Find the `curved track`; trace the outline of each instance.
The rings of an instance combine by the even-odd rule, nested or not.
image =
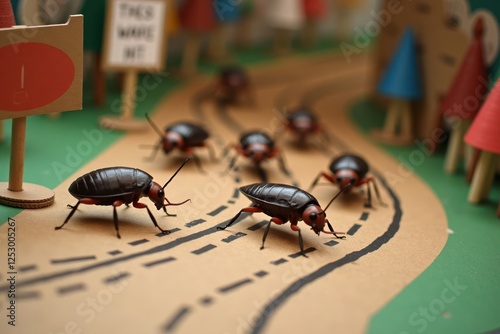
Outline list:
[[[269,218],[262,214],[241,217],[236,224],[224,231],[216,230],[249,202],[237,190],[238,186],[260,181],[251,164],[241,158],[237,172],[225,173],[226,161],[211,162],[208,153],[201,149],[197,153],[207,174],[200,173],[194,165],[187,165],[165,191],[171,202],[191,197],[192,203],[173,208],[178,217],[162,217],[159,211],[154,212],[161,226],[176,231],[169,235],[158,234],[143,209],[123,208],[118,209],[122,240],[114,238],[111,207],[81,206],[72,219],[61,231],[52,230],[68,214],[65,204],[75,202],[66,190],[73,177],[56,189],[56,206],[38,211],[25,211],[16,217],[19,227],[18,238],[25,241],[19,243],[18,308],[30,316],[30,321],[19,321],[19,332],[61,332],[70,324],[89,332],[113,331],[122,333],[157,332],[193,333],[208,329],[212,332],[243,333],[336,329],[340,332],[362,332],[373,313],[381,307],[430,264],[446,242],[446,218],[436,198],[418,179],[407,173],[402,180],[392,178],[393,174],[401,174],[401,165],[374,147],[354,130],[343,111],[350,101],[369,92],[362,79],[369,72],[369,63],[362,57],[347,67],[341,57],[328,55],[313,59],[294,59],[252,70],[254,77],[285,77],[284,82],[274,80],[256,87],[259,107],[218,109],[209,101],[191,105],[192,97],[210,82],[210,78],[199,80],[165,99],[152,116],[160,127],[178,120],[187,119],[201,121],[210,131],[217,150],[237,140],[239,131],[257,128],[272,131],[279,125],[279,115],[273,112],[277,96],[286,89],[295,91],[281,103],[292,103],[298,98],[307,98],[314,106],[333,139],[329,149],[334,152],[354,151],[366,156],[382,186],[382,197],[392,205],[368,210],[363,208],[363,194],[356,191],[337,200],[327,212],[335,230],[347,232],[347,240],[337,240],[324,235],[318,237],[304,229],[303,235],[308,259],[298,255],[297,235],[286,226],[272,226],[264,251],[259,250],[263,229]],[[146,161],[147,152],[139,148],[139,144],[155,143],[157,135],[152,132],[127,135],[99,157],[75,173],[75,177],[96,168],[112,165],[130,165],[146,170],[160,183],[167,179],[183,159],[181,155],[160,155],[153,161]],[[306,188],[318,171],[327,168],[331,157],[315,147],[295,145],[293,138],[286,134],[279,141],[293,175],[293,181]],[[292,182],[279,171],[277,162],[269,161],[264,167],[271,182]],[[326,203],[337,190],[331,185],[317,186],[313,193],[321,203]],[[306,69],[310,63],[322,64],[324,70],[314,78],[294,69]],[[422,194],[422,201],[415,204],[409,190]],[[301,86],[290,89],[290,72]],[[7,286],[0,285],[2,308]],[[323,87],[338,87],[325,96]],[[124,317],[134,321],[121,322]],[[147,198],[141,201],[151,205]]]

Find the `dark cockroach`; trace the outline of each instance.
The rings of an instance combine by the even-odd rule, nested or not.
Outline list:
[[[302,219],[317,235],[321,232],[328,234],[332,234],[338,238],[345,238],[338,236],[339,232],[335,232],[332,226],[326,217],[326,211],[330,205],[339,194],[351,185],[346,185],[328,204],[323,211],[316,198],[309,193],[296,187],[284,184],[262,183],[257,183],[241,187],[240,190],[245,196],[251,200],[252,206],[241,209],[224,227],[217,227],[217,229],[222,230],[232,225],[243,212],[251,213],[262,212],[271,217],[270,221],[267,225],[263,236],[261,249],[264,249],[264,244],[270,228],[271,222],[281,225],[290,221],[292,230],[298,232],[299,245],[301,253],[305,256],[301,231],[297,225]],[[324,230],[325,224],[328,226],[329,232]]]
[[[285,175],[289,176],[291,175],[285,164],[283,157],[280,151],[276,146],[274,140],[267,134],[261,131],[252,131],[241,134],[239,141],[239,144],[231,146],[237,151],[230,161],[229,165],[229,169],[233,168],[237,159],[240,155],[251,159],[255,164],[260,174],[263,181],[266,182],[267,178],[261,167],[261,163],[272,158],[277,158],[280,168]],[[227,155],[229,147],[224,150],[223,155]]]
[[[285,114],[285,129],[297,137],[298,141],[301,143],[305,143],[308,138],[314,137],[318,139],[319,143],[330,141],[325,131],[320,125],[318,120],[316,116],[313,112],[310,107],[306,106],[302,106],[294,110]]]
[[[329,167],[331,174],[324,172],[319,173],[310,186],[309,191],[311,191],[316,185],[321,177],[323,177],[332,183],[337,184],[340,188],[344,188],[347,184],[351,184],[354,188],[365,184],[367,185],[367,199],[365,203],[365,207],[372,207],[371,189],[370,188],[369,183],[373,183],[377,198],[380,203],[384,204],[381,200],[379,190],[374,178],[370,176],[366,176],[369,171],[369,165],[364,159],[357,155],[351,154],[343,154],[333,159]]]
[[[67,205],[72,209],[62,225],[55,227],[56,230],[61,229],[70,219],[81,203],[107,206],[109,205],[113,206],[113,216],[117,237],[121,238],[119,231],[116,207],[126,203],[127,207],[131,203],[135,208],[146,209],[153,223],[162,233],[167,234],[171,232],[163,229],[158,225],[152,213],[146,204],[138,202],[141,197],[147,196],[155,205],[158,210],[162,209],[169,216],[175,216],[168,213],[165,207],[185,204],[189,199],[179,203],[171,203],[165,196],[164,189],[172,180],[189,159],[188,157],[184,162],[165,184],[162,188],[158,183],[154,182],[152,176],[142,170],[128,167],[111,167],[96,170],[83,175],[76,179],[70,186],[68,190],[78,200],[75,206]]]
[[[169,125],[163,133],[152,121],[146,113],[146,118],[149,123],[161,138],[158,144],[153,146],[154,150],[150,159],[154,159],[156,156],[159,149],[162,148],[164,153],[168,154],[176,148],[186,154],[192,156],[198,168],[202,171],[200,159],[194,154],[193,149],[197,147],[207,147],[212,160],[215,160],[215,154],[212,147],[208,144],[209,133],[200,125],[189,122],[179,122]]]
[[[216,101],[221,104],[237,104],[243,97],[250,101],[253,101],[251,89],[250,81],[246,72],[242,67],[235,65],[227,65],[220,69],[214,92]]]

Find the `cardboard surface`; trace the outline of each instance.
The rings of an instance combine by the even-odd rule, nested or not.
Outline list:
[[[145,161],[151,152],[140,148],[140,144],[156,143],[159,139],[155,132],[127,135],[55,189],[57,202],[53,207],[36,211],[25,211],[16,217],[18,246],[17,307],[31,319],[19,318],[14,332],[55,332],[80,329],[84,332],[118,331],[124,333],[151,332],[273,332],[286,330],[296,332],[327,332],[333,327],[340,332],[360,333],[364,331],[371,316],[425,269],[440,252],[447,239],[446,218],[437,198],[418,178],[405,172],[400,163],[387,156],[355,131],[343,111],[351,100],[367,93],[370,87],[363,79],[370,69],[365,59],[358,59],[347,67],[342,56],[323,63],[324,70],[313,79],[306,71],[295,74],[302,84],[294,87],[290,100],[323,83],[332,85],[332,94],[314,104],[321,121],[333,137],[328,153],[313,146],[306,150],[294,144],[287,134],[280,143],[293,178],[281,174],[275,160],[263,166],[273,182],[296,182],[306,189],[320,170],[326,171],[334,152],[353,151],[363,155],[372,166],[387,206],[383,207],[375,200],[373,210],[363,208],[364,196],[357,190],[333,203],[326,213],[336,231],[350,232],[346,240],[336,240],[326,235],[317,236],[301,224],[306,249],[315,248],[306,258],[293,256],[298,250],[297,235],[286,226],[273,225],[263,251],[259,250],[263,229],[254,225],[269,218],[263,214],[247,217],[225,231],[216,231],[215,226],[228,220],[250,202],[235,190],[240,186],[260,181],[252,166],[243,158],[238,159],[239,172],[224,173],[228,162],[212,163],[203,148],[197,151],[207,174],[201,174],[193,164],[187,165],[164,191],[171,202],[191,198],[191,203],[168,209],[179,216],[167,218],[145,198],[162,228],[180,228],[175,233],[159,237],[145,210],[121,207],[117,209],[122,239],[117,239],[114,232],[111,207],[81,206],[63,230],[53,231],[70,213],[65,204],[77,202],[66,190],[75,177],[98,168],[121,165],[138,167],[150,173],[158,183],[164,183],[184,159],[181,155],[159,156],[153,161]],[[191,109],[192,96],[214,79],[200,79],[161,102],[152,118],[161,127],[178,120],[202,121],[209,130],[218,151],[228,142],[236,142],[240,129],[257,129],[272,130],[279,123],[273,111],[275,99],[293,80],[288,77],[282,83],[257,86],[258,107],[254,108],[234,108],[224,113],[214,109],[213,103],[202,104],[200,111]],[[293,59],[257,70],[275,78],[320,61]],[[313,193],[323,207],[338,190],[333,185],[317,186]],[[7,223],[0,228],[1,242],[5,243]],[[6,252],[1,252],[1,264],[7,263]],[[3,332],[7,325],[2,321],[0,328]],[[3,293],[7,287],[4,282],[0,287]],[[6,300],[2,293],[2,306]]]

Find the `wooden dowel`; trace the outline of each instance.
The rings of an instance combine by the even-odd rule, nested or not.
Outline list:
[[[138,75],[136,71],[130,70],[125,73],[125,83],[123,95],[122,110],[122,120],[130,120],[133,118],[133,114],[135,109],[135,98],[136,94],[137,84]]]
[[[482,151],[473,177],[468,197],[469,202],[476,204],[480,202],[483,197],[485,187],[489,176],[490,170],[490,166],[494,164],[495,156],[492,152]]]
[[[385,119],[384,130],[383,130],[385,134],[392,136],[396,135],[397,131],[397,125],[400,119],[401,115],[401,105],[399,101],[397,100],[392,100],[387,111],[387,114]]]
[[[454,125],[455,125],[452,129],[450,138],[447,149],[444,170],[448,173],[452,174],[456,172],[459,161],[461,156],[464,149],[464,145],[463,138],[465,134],[465,122],[462,120],[456,119]]]
[[[190,75],[195,73],[197,69],[197,65],[200,52],[201,42],[201,37],[199,33],[187,31],[186,34],[185,44],[184,49],[181,70],[184,75]]]
[[[13,191],[22,191],[23,189],[24,158],[25,150],[26,122],[26,117],[21,117],[19,118],[14,118],[12,121],[12,130],[11,149],[10,164],[9,181],[8,190]]]
[[[410,101],[404,100],[400,100],[399,103],[400,104],[401,120],[400,135],[403,137],[408,138],[412,138],[413,136],[413,126]]]
[[[472,181],[474,173],[477,167],[478,162],[481,154],[481,151],[478,149],[474,149],[474,151],[472,159],[467,169],[466,181],[470,184]]]
[[[483,200],[487,199],[493,183],[498,159],[498,155],[494,155],[492,159],[492,163],[488,166],[488,170],[486,172],[485,186],[483,188],[481,199]]]

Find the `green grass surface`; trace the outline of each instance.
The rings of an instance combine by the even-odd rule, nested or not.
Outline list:
[[[496,328],[500,328],[500,220],[496,216],[496,210],[500,193],[500,179],[495,183],[490,194],[490,201],[480,205],[473,205],[466,202],[469,186],[465,181],[463,170],[453,176],[443,172],[444,154],[442,150],[431,156],[417,145],[405,148],[380,145],[383,149],[411,168],[430,186],[441,201],[446,211],[449,227],[454,233],[449,236],[447,244],[439,256],[426,271],[407,287],[372,319],[369,333],[483,333]],[[378,128],[382,126],[385,114],[378,106],[367,100],[355,104],[351,111],[352,119],[366,135],[373,128]],[[449,287],[455,285],[455,290]]]

